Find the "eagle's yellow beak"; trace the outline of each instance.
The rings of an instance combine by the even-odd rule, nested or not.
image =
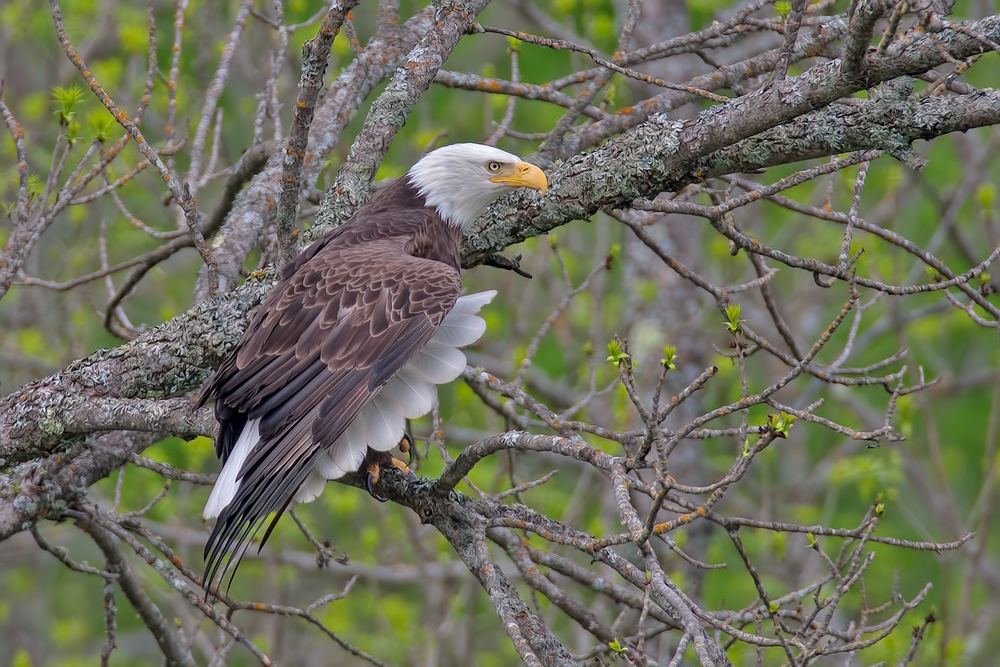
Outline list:
[[[544,195],[547,191],[547,180],[543,171],[537,166],[524,162],[519,162],[516,166],[507,173],[491,178],[492,182],[518,187],[527,187],[539,191]]]

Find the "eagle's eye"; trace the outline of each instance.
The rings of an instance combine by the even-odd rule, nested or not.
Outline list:
[[[487,164],[487,169],[491,172],[495,173],[500,171],[501,167],[500,163],[496,161],[492,161]]]

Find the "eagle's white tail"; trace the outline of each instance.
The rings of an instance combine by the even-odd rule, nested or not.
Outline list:
[[[259,440],[259,419],[253,419],[246,423],[218,478],[203,512],[204,519],[211,519],[217,517],[221,512],[232,500],[239,486],[237,476],[245,460]]]

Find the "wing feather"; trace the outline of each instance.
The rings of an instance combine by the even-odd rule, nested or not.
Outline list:
[[[431,342],[418,351],[411,360],[409,368],[426,381],[436,384],[443,384],[457,378],[466,367],[466,356],[461,350],[435,342]]]

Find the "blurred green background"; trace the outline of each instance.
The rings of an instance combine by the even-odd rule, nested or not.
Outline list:
[[[876,498],[887,504],[876,534],[912,540],[947,541],[978,533],[962,550],[940,554],[869,545],[878,555],[864,582],[870,607],[888,600],[895,584],[907,600],[931,581],[928,597],[891,636],[856,658],[855,665],[899,661],[909,649],[911,628],[934,608],[939,621],[931,626],[915,665],[993,665],[999,645],[1000,573],[994,506],[1000,390],[997,336],[934,294],[883,298],[864,313],[849,366],[869,365],[906,347],[907,383],[941,377],[934,388],[901,399],[893,424],[908,440],[871,449],[814,424],[796,423],[789,438],[770,447],[717,511],[764,520],[854,528]],[[612,384],[617,372],[604,361],[604,347],[613,334],[629,338],[643,391],[655,383],[663,344],[678,345],[678,369],[665,391],[675,393],[709,364],[721,370],[678,421],[740,397],[737,368],[719,353],[730,343],[712,299],[680,283],[615,220],[599,214],[516,248],[533,280],[481,266],[465,274],[467,288],[501,291],[486,313],[488,332],[469,360],[510,380],[534,334],[567,292],[553,248],[561,254],[574,287],[617,245],[618,258],[570,306],[543,338],[525,386],[553,408],[567,408],[587,393],[593,363],[598,389]],[[488,600],[442,538],[401,507],[377,504],[360,491],[331,484],[319,500],[299,510],[314,532],[350,556],[349,564],[317,569],[311,547],[292,521],[284,519],[262,553],[247,558],[232,588],[233,597],[301,606],[359,576],[348,597],[321,608],[320,618],[347,641],[393,665],[511,665],[518,660]],[[987,128],[915,146],[931,163],[919,174],[886,157],[872,164],[860,214],[932,251],[957,272],[966,271],[999,244],[996,189],[998,131]],[[0,664],[27,667],[95,665],[105,639],[101,579],[68,571],[24,533],[0,545]],[[0,391],[4,394],[117,340],[101,326],[107,287],[99,280],[67,292],[16,286],[0,303]],[[41,192],[58,130],[51,88],[83,84],[56,41],[49,6],[27,0],[0,0],[0,70],[4,99],[23,124],[36,191]],[[542,455],[504,455],[481,462],[470,477],[481,489],[493,493],[558,469],[553,481],[523,494],[525,504],[600,537],[622,530],[606,479],[573,462]],[[99,80],[121,106],[134,110],[145,80],[147,40],[145,5],[115,0],[67,0],[61,4],[69,33]],[[24,267],[27,275],[63,281],[99,268],[98,233],[104,223],[112,265],[160,245],[131,226],[107,197],[59,215]],[[482,141],[505,112],[507,98],[433,86],[392,145],[378,178],[400,176],[440,131],[446,141]],[[662,560],[674,580],[707,610],[752,605],[757,594],[724,530],[695,523],[672,535],[681,547],[727,569],[701,572],[664,550]],[[199,0],[187,9],[178,93],[178,125],[191,136],[238,3]],[[224,110],[221,166],[233,164],[250,144],[254,113],[276,36],[263,22],[251,17],[218,106]],[[282,665],[362,664],[302,620],[240,611],[233,620]],[[843,229],[765,203],[736,212],[740,224],[772,247],[834,263]],[[800,588],[826,572],[803,535],[746,530],[740,533],[773,597]],[[157,325],[188,308],[201,259],[189,248],[153,269],[125,305],[132,322]],[[719,286],[754,277],[745,255],[730,256],[727,242],[699,218],[665,220],[662,233],[680,259]],[[821,415],[860,430],[880,428],[889,396],[882,387],[846,388],[803,377],[778,397],[798,409],[822,397]],[[771,286],[802,347],[810,346],[847,300],[843,286],[824,291],[805,273],[783,267]],[[146,519],[198,571],[206,529],[199,517],[209,490],[177,482]],[[605,53],[614,52],[624,4],[607,0],[559,0],[536,5]],[[506,427],[466,385],[456,382],[439,392],[449,453]],[[865,248],[858,272],[896,285],[931,280],[915,258],[869,235],[856,234],[853,248]],[[132,560],[149,595],[191,635],[200,665],[221,637],[150,569]],[[680,482],[702,485],[724,474],[741,444],[734,438],[685,442],[677,452]],[[464,38],[445,68],[504,78],[510,73],[508,41],[495,34]],[[164,187],[149,168],[119,192],[132,213],[156,229],[173,230],[173,212],[162,204]],[[118,645],[111,664],[159,665],[162,661],[148,632],[119,594]],[[583,56],[522,45],[519,61],[522,80],[541,83],[590,66]],[[197,473],[219,469],[210,441],[166,439],[145,455]],[[642,426],[619,386],[587,406],[576,418],[623,431]],[[848,210],[858,168],[853,168],[784,193],[799,201],[821,206],[831,186],[834,210]],[[584,652],[595,640],[518,580],[519,589],[572,652]],[[138,510],[160,492],[162,478],[131,465],[124,473],[122,510]],[[542,102],[518,100],[513,128],[526,134],[550,130],[564,110]],[[102,563],[97,547],[71,525],[46,523],[41,532],[80,560]],[[279,90],[288,129],[302,44],[316,28],[293,33]],[[168,96],[159,80],[142,130],[152,145],[162,145]],[[69,161],[85,152],[103,108],[89,94],[77,108],[80,141]],[[0,201],[13,202],[17,185],[13,142],[0,137]],[[703,27],[729,2],[693,0],[679,5],[688,23],[676,32]],[[157,2],[159,68],[166,73],[172,45],[173,6]],[[510,5],[495,1],[480,22],[542,32]],[[777,380],[786,368],[760,353],[748,360],[752,391]],[[330,184],[365,116],[367,104],[354,117],[317,185]],[[738,299],[752,328],[778,341],[758,295],[749,292]],[[976,86],[1000,85],[1000,57],[989,53],[963,79]],[[617,76],[606,106],[612,111],[651,93]],[[610,625],[619,610],[593,591],[567,588]],[[132,142],[108,169],[113,180],[143,160]],[[362,3],[354,18],[362,45],[374,29],[374,3]],[[318,10],[317,2],[285,1],[286,23],[302,22]],[[999,10],[993,2],[957,2],[954,15],[971,18]],[[333,75],[355,57],[343,33],[334,42]],[[857,618],[861,594],[855,589],[837,615],[838,628]],[[419,462],[418,475],[437,475],[443,458],[433,446]],[[109,506],[117,483],[113,476],[91,489],[94,503]],[[200,210],[210,210],[221,192],[221,179],[198,193]],[[819,360],[831,363],[847,339],[846,324]],[[739,644],[729,652],[735,665],[753,664],[754,650]],[[506,138],[499,145],[524,156],[538,144]],[[658,638],[662,666],[679,637],[670,632]],[[255,665],[249,653],[237,645],[224,664]],[[758,179],[770,183],[805,165],[774,168]],[[423,420],[414,426],[421,451],[431,426]],[[612,442],[589,438],[608,453],[622,453]],[[841,541],[824,537],[822,547],[835,555]],[[783,663],[781,651],[765,652],[767,664]],[[402,17],[417,11],[419,3],[401,2]],[[763,423],[767,412],[751,410],[750,424]],[[738,415],[717,426],[739,425]],[[11,229],[0,224],[0,244]],[[186,170],[186,150],[176,164]]]

